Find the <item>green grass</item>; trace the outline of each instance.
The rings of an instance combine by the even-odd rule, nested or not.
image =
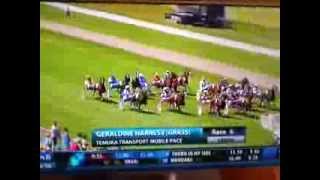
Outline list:
[[[89,98],[85,100],[81,99],[83,79],[86,74],[90,74],[94,77],[102,76],[106,77],[112,74],[122,78],[126,72],[133,73],[137,70],[144,73],[146,77],[151,77],[154,72],[163,72],[167,70],[178,72],[184,72],[184,67],[174,65],[128,53],[120,49],[108,48],[99,45],[53,33],[45,30],[41,30],[40,41],[40,57],[41,61],[40,68],[41,81],[40,102],[40,124],[42,127],[49,128],[54,119],[63,127],[68,127],[72,136],[79,132],[83,132],[90,136],[90,132],[95,128],[138,127],[198,127],[221,126],[246,126],[248,135],[246,145],[267,145],[273,142],[271,133],[261,127],[258,120],[254,118],[232,113],[230,118],[216,118],[206,114],[201,117],[196,116],[197,109],[195,96],[188,96],[186,102],[186,106],[182,111],[186,113],[169,112],[164,106],[162,114],[156,113],[156,105],[159,99],[157,96],[149,100],[148,105],[144,110],[152,113],[140,113],[128,109],[120,111],[117,104],[108,103]],[[191,93],[195,93],[199,81],[202,76],[206,76],[211,82],[216,82],[220,77],[199,72],[193,71],[191,86]],[[258,117],[258,114],[250,112],[249,115]],[[114,101],[118,102],[118,97],[114,97]]]
[[[180,25],[169,21],[164,18],[165,13],[174,11],[172,6],[164,5],[145,5],[111,4],[77,3],[76,5],[97,10],[110,12],[135,18],[147,21],[171,26],[192,31],[211,35],[215,35],[254,44],[272,48],[280,49],[280,10],[275,8],[259,8],[237,7],[226,7],[226,16],[232,23],[232,28],[226,29],[213,28],[197,27],[189,25]]]
[[[211,60],[216,60],[220,62],[233,65],[233,66],[243,68],[254,72],[263,73],[271,76],[278,77],[280,76],[280,62],[275,58],[270,57],[247,52],[235,49],[224,47],[190,39],[172,35],[170,35],[155,31],[137,27],[136,26],[118,23],[90,16],[79,14],[73,14],[73,17],[69,18],[65,17],[63,12],[54,8],[43,5],[42,4],[40,10],[41,19],[49,20],[78,27],[105,34],[112,35],[138,42],[151,46],[156,47],[173,50],[179,52],[197,56],[207,58]]]

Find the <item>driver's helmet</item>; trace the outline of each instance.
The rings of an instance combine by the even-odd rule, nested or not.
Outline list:
[[[91,77],[88,75],[87,76],[86,74],[85,79],[89,81],[91,80]]]
[[[138,77],[142,78],[140,77],[143,77],[143,75],[144,74],[140,73],[139,72]]]
[[[130,88],[129,84],[128,86],[127,84],[125,87],[126,90],[129,90]]]
[[[169,92],[169,87],[166,87],[162,90],[167,93]]]

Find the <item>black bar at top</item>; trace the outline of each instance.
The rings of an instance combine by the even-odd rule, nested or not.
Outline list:
[[[240,6],[261,7],[280,7],[280,0],[39,0],[42,2],[64,2],[85,3],[112,3],[133,4],[168,4],[187,5],[215,5],[236,6]]]

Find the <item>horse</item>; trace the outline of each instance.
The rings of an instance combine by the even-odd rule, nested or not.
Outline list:
[[[177,77],[177,80],[178,86],[183,86],[188,90],[189,81],[191,73],[192,72],[189,72],[185,71],[182,75]]]
[[[99,82],[98,84],[97,82],[96,88],[95,88],[98,93],[99,97],[102,101],[105,100],[109,100],[109,96],[108,98],[106,91],[107,92],[105,85],[105,81],[104,78],[101,78]]]
[[[134,92],[131,98],[127,99],[126,103],[127,102],[129,102],[130,105],[140,111],[141,109],[141,105],[147,105],[147,101],[148,95],[147,97],[147,92],[143,90],[138,87],[134,90]],[[120,96],[119,108],[122,110],[124,109],[125,102],[122,96]]]
[[[215,96],[213,100],[211,102],[210,106],[218,117],[221,116],[221,110],[224,110],[223,114],[224,116],[228,115],[227,99],[223,97]]]
[[[206,94],[200,93],[198,91],[197,95],[196,100],[197,98],[198,106],[198,115],[201,116],[203,111],[203,107],[205,106],[209,106],[209,112],[212,112],[212,106],[213,96],[209,95],[210,94]]]
[[[139,88],[148,93],[147,94],[149,97],[151,94],[151,90],[149,86],[145,81],[145,83],[141,83],[138,77],[136,77],[131,81],[131,85],[133,89]]]
[[[260,97],[260,107],[264,107],[266,103],[268,106],[271,102],[275,101],[276,97],[276,93],[274,88],[270,88],[272,89],[267,89],[264,91],[263,91],[261,96]]]
[[[123,84],[123,86],[129,85],[131,80],[129,73],[128,75],[127,73],[124,77]]]
[[[249,108],[248,109],[249,105],[248,98],[244,97],[245,96],[241,96],[235,99],[226,99],[225,110],[224,115],[228,115],[229,110],[230,108],[234,108],[244,112],[247,112]]]
[[[141,105],[147,105],[147,101],[148,97],[147,91],[143,90],[139,88],[136,88],[134,97],[132,98],[131,102],[135,108],[139,111],[141,110]]]
[[[164,99],[165,98],[160,97],[160,100],[157,106],[157,109],[159,113],[162,111],[162,105],[163,103],[167,103],[168,104],[170,109],[172,109],[173,101],[173,97],[174,99],[173,94],[173,92],[169,97]]]
[[[164,87],[168,87],[173,90],[176,91],[177,91],[178,86],[179,84],[178,79],[178,75],[176,73],[172,72],[168,75],[170,76],[165,77],[164,81],[163,79],[164,85]]]
[[[87,77],[84,81],[84,86],[82,96],[83,100],[86,96],[94,96],[96,92],[98,85],[98,83],[96,83],[90,78],[92,77]]]
[[[243,78],[240,82],[241,88],[244,89],[247,87],[245,86],[250,86],[250,82],[249,82],[248,78],[244,77],[246,78]]]
[[[185,106],[185,92],[176,92],[173,94],[173,98],[171,102],[172,103],[174,108],[175,108],[179,111],[181,111],[181,106]]]
[[[185,92],[173,92],[170,97],[164,100],[165,99],[160,99],[159,103],[158,103],[157,107],[159,114],[162,110],[162,105],[163,103],[167,103],[168,104],[170,109],[178,109],[176,110],[181,111],[181,106],[185,106]]]

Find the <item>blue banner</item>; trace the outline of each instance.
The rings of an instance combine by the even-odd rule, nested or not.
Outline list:
[[[95,129],[92,133],[92,145],[95,147],[117,146],[138,145],[153,145],[186,144],[215,144],[238,143],[245,143],[245,127],[215,127],[213,128],[117,128],[99,129]]]

